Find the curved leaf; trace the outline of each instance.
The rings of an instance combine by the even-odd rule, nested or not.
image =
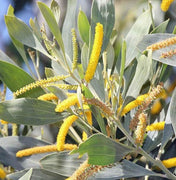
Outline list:
[[[16,170],[22,170],[26,168],[30,168],[34,167],[37,168],[40,166],[38,161],[45,155],[43,154],[39,154],[32,156],[27,157],[19,158],[16,157],[16,152],[23,149],[30,148],[36,146],[42,146],[49,145],[49,144],[43,141],[30,137],[18,137],[13,136],[9,137],[6,137],[0,138],[0,163],[1,161],[4,165],[13,167]]]
[[[35,81],[32,77],[23,70],[15,65],[9,63],[4,61],[0,60],[0,78],[8,87],[12,92],[14,92],[26,85],[31,83]],[[28,92],[25,93],[19,96],[20,97],[37,97],[44,93],[43,89],[39,87],[34,89],[33,89]]]
[[[101,171],[100,171],[94,175],[94,178],[97,180],[114,180],[124,178],[131,178],[143,176],[157,176],[157,174],[138,165],[126,160],[123,160],[122,163],[118,164],[115,164],[115,166],[109,168],[105,168]],[[89,180],[89,178],[87,179]],[[159,177],[159,174],[158,175]]]
[[[56,113],[55,110],[56,105],[50,102],[43,101],[35,99],[25,98],[19,98],[21,99],[17,99],[3,102],[0,103],[0,118],[12,123],[20,124],[33,125],[41,125],[54,123],[64,119],[67,115],[67,113]]]
[[[79,33],[82,39],[86,44],[88,47],[89,43],[89,33],[90,25],[88,20],[87,17],[84,12],[80,10],[78,16],[78,27]]]
[[[64,44],[63,43],[62,36],[60,31],[56,20],[54,15],[53,14],[51,10],[47,5],[42,2],[38,2],[38,4],[39,8],[42,13],[42,14],[46,21],[51,31],[55,37],[59,45],[62,50],[63,53],[65,54]]]
[[[139,53],[137,48],[136,48],[138,43],[143,37],[143,36],[147,34],[151,25],[151,18],[150,11],[148,10],[138,17],[138,18],[128,33],[125,39],[125,40],[127,43],[126,60],[125,68],[126,67],[127,67],[138,54]]]
[[[30,180],[42,180],[46,179],[51,180],[64,180],[67,178],[65,177],[52,172],[42,169],[38,169],[34,168],[33,170],[32,168],[32,174]],[[8,175],[7,177],[10,179],[17,180],[19,180],[19,178],[26,174],[27,170],[22,171],[18,172]]]
[[[141,40],[137,46],[140,51],[142,52],[147,49],[146,48],[152,44],[165,40],[169,38],[171,38],[175,36],[174,34],[164,33],[166,34],[159,33],[157,34],[151,34],[144,36],[142,40]],[[165,53],[170,51],[176,49],[176,44],[173,44],[173,45],[165,47],[166,48],[159,49],[152,52],[152,58],[157,61],[161,62],[168,65],[175,66],[176,66],[176,62],[175,59],[176,55],[174,55],[170,57],[163,58],[162,55],[162,53]]]
[[[5,22],[8,29],[9,34],[17,40],[23,44],[35,49],[47,56],[51,58],[51,57],[46,51],[43,47],[39,40],[38,39],[29,27],[23,22],[14,16],[7,16],[6,14],[5,18]]]
[[[77,155],[70,155],[68,151],[64,151],[62,152],[54,153],[46,156],[42,159],[40,161],[41,164],[43,169],[48,170],[55,173],[66,176],[71,176],[73,173],[80,165],[86,158],[85,156],[78,158]]]
[[[175,119],[176,111],[176,102],[175,104],[176,100],[176,89],[175,89],[172,96],[170,104],[170,116],[173,128],[175,134],[176,136],[176,123]]]
[[[79,145],[78,149],[73,150],[72,153],[78,153],[81,155],[85,154],[83,153],[88,153],[88,162],[89,164],[98,165],[107,165],[115,163],[119,161],[128,153],[133,151],[133,148],[126,146],[120,143],[114,141],[106,136],[105,136],[102,134],[97,134],[93,135],[87,140],[83,143]]]

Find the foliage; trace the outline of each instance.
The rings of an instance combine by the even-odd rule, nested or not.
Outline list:
[[[176,179],[174,174],[176,165],[175,158],[175,141],[176,129],[175,116],[176,112],[175,101],[176,97],[175,82],[168,87],[170,72],[176,64],[175,58],[176,52],[176,39],[174,34],[165,33],[169,21],[163,22],[156,27],[153,18],[151,4],[137,19],[123,40],[119,37],[120,33],[115,30],[115,4],[113,0],[93,0],[90,20],[81,9],[77,12],[77,2],[73,0],[68,0],[66,17],[61,31],[58,25],[60,16],[60,9],[58,3],[53,0],[50,8],[42,2],[38,2],[38,7],[46,21],[46,25],[39,26],[37,20],[30,20],[30,27],[15,16],[11,5],[4,20],[13,43],[28,67],[29,65],[26,53],[26,47],[34,65],[37,76],[33,74],[29,75],[4,53],[0,50],[0,78],[5,88],[1,91],[0,114],[0,170],[7,172],[6,179],[67,179],[106,179],[135,178],[143,176],[159,179],[165,178]],[[45,68],[45,78],[41,79],[38,67],[40,53],[51,62],[51,68]],[[8,102],[5,98],[7,86],[14,94],[14,98]],[[47,24],[53,38],[48,37],[45,28]],[[39,126],[41,130],[36,136],[35,131]],[[51,136],[53,140],[45,139],[44,136]],[[120,43],[120,51],[116,45]],[[23,154],[18,157],[17,152]],[[23,153],[25,148],[28,153]],[[5,177],[0,174],[0,179]],[[57,136],[55,130],[59,131]],[[38,146],[40,148],[32,148]]]

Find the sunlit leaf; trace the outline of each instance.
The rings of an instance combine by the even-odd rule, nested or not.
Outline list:
[[[80,10],[78,16],[78,28],[80,35],[82,39],[86,44],[88,47],[89,43],[89,29],[90,27],[89,22],[87,18],[87,17],[84,12]]]
[[[88,162],[89,164],[98,165],[107,165],[115,163],[121,160],[124,156],[133,151],[133,148],[131,148],[120,143],[114,141],[106,136],[105,136],[102,134],[96,134],[94,135],[93,135],[87,140],[83,143],[79,145],[78,149],[73,150],[72,153],[79,153],[80,155],[84,155],[82,154],[86,153],[88,154]]]
[[[31,180],[31,176],[33,171],[31,168],[29,171],[22,176],[19,180]]]
[[[127,43],[126,61],[126,66],[125,64],[126,68],[139,53],[138,49],[136,47],[139,42],[143,37],[143,36],[147,34],[151,25],[151,18],[150,11],[148,10],[141,15],[138,18],[128,33],[125,39],[125,40]]]
[[[5,22],[8,29],[9,34],[14,38],[23,44],[30,47],[35,49],[47,56],[50,57],[51,57],[46,51],[43,47],[41,43],[40,43],[38,39],[29,27],[23,22],[14,16],[10,16],[6,15],[5,18]]]
[[[8,101],[2,102],[0,104],[0,118],[12,123],[20,124],[33,125],[41,125],[54,123],[64,119],[67,115],[67,113],[56,113],[55,110],[56,105],[50,102],[43,101],[35,99],[25,98],[19,98],[21,99],[16,99]]]

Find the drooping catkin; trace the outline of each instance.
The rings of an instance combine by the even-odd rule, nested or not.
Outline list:
[[[174,158],[170,158],[166,160],[164,160],[162,161],[163,165],[167,168],[171,168],[176,166],[176,157],[172,157]]]
[[[143,142],[144,138],[144,135],[146,130],[147,116],[145,113],[141,113],[139,116],[139,121],[137,127],[136,131],[135,129],[135,134],[136,138],[135,139],[135,143],[141,146]]]
[[[0,179],[4,180],[6,176],[6,172],[1,168],[0,169]]]
[[[157,98],[162,96],[160,95],[162,95],[164,91],[163,86],[163,84],[158,84],[160,85],[156,85],[158,86],[154,88],[150,91],[148,96],[136,112],[134,116],[130,122],[130,128],[131,130],[135,130],[135,128],[136,128],[139,121],[139,118],[138,118],[140,114],[148,108],[148,106]]]
[[[66,79],[66,78],[70,76],[68,75],[66,76],[62,75],[61,76],[57,76],[48,78],[47,79],[39,80],[35,82],[29,84],[21,88],[15,92],[14,91],[14,96],[16,97],[22,94],[35,88],[44,86],[49,83],[55,82]]]
[[[102,112],[110,116],[112,116],[114,114],[111,108],[109,107],[101,101],[95,98],[87,99],[89,98],[84,98],[84,100],[87,104],[94,105],[99,108]]]
[[[74,172],[72,176],[67,179],[70,180],[85,180],[89,177],[98,172],[104,168],[106,167],[110,167],[112,166],[108,166],[92,165],[88,164],[88,160],[87,160],[83,162],[78,169]]]
[[[75,115],[70,115],[72,116],[67,117],[62,124],[59,130],[57,137],[57,150],[59,151],[61,151],[65,148],[64,147],[66,136],[68,132],[69,128],[73,123],[74,122],[79,118]]]
[[[19,158],[23,157],[28,156],[35,154],[45,153],[50,152],[58,151],[57,149],[57,145],[45,145],[47,146],[43,146],[37,147],[29,148],[22,150],[21,150],[16,153],[16,157],[21,157]],[[78,146],[74,144],[64,144],[63,146],[63,150],[72,150],[76,148]]]
[[[151,49],[153,51],[164,48],[168,46],[172,45],[176,43],[176,36],[175,36],[171,38],[169,38],[167,39],[153,44],[147,47],[147,49]]]
[[[146,131],[158,131],[156,130],[160,131],[158,130],[163,130],[165,125],[165,124],[164,120],[163,122],[159,122],[155,123],[152,124],[147,126]]]
[[[48,93],[43,95],[42,95],[37,98],[40,100],[48,101],[53,100],[58,100],[58,97],[52,93]]]
[[[62,112],[71,106],[75,105],[75,104],[79,103],[77,94],[73,94],[75,95],[70,96],[66,99],[64,100],[56,106],[55,111],[58,112]]]
[[[161,6],[161,10],[165,12],[168,10],[171,4],[174,0],[162,0]]]
[[[72,39],[73,53],[72,69],[72,72],[75,68],[76,69],[78,57],[78,47],[76,35],[76,34],[74,27],[71,31],[72,35]]]
[[[91,82],[90,81],[93,77],[96,70],[97,65],[98,63],[101,50],[101,49],[103,42],[103,25],[99,23],[97,23],[95,29],[95,34],[93,46],[90,58],[87,69],[85,75],[85,79],[87,82]]]
[[[162,53],[160,58],[169,58],[176,54],[176,49],[172,50],[171,50],[167,52],[164,52]]]

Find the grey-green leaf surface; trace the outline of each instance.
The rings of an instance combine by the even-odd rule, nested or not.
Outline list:
[[[123,178],[132,178],[146,176],[157,176],[157,174],[156,173],[146,169],[141,166],[138,165],[129,161],[125,160],[121,161],[123,162],[113,165],[115,166],[105,168],[104,167],[102,171],[100,171],[93,176],[95,177],[91,177],[87,179],[90,180],[115,180]]]
[[[0,60],[0,78],[8,87],[12,92],[14,92],[26,85],[31,83],[34,82],[34,79],[22,69],[15,65],[9,63],[2,60]],[[33,89],[28,92],[25,93],[19,96],[20,97],[37,97],[44,93],[43,89],[39,87],[34,89]]]
[[[32,168],[32,174],[30,180],[46,180],[44,179],[49,180],[64,180],[67,178],[64,176],[62,176],[58,174],[42,169],[38,169],[34,168],[33,170]],[[7,177],[10,179],[17,180],[27,172],[27,170],[23,170],[25,171],[21,171],[8,175]]]
[[[79,33],[82,39],[86,44],[88,47],[89,45],[89,33],[90,25],[86,15],[83,11],[80,10],[78,16],[78,27]]]
[[[63,54],[65,54],[65,50],[63,42],[61,33],[56,20],[54,15],[53,14],[51,10],[47,5],[42,2],[38,2],[38,4],[39,8],[42,13],[42,14],[46,21],[50,29],[50,30],[55,37],[59,45],[62,50]]]
[[[173,128],[175,134],[176,136],[176,123],[175,119],[176,113],[176,102],[175,104],[176,100],[176,89],[175,89],[172,96],[171,100],[170,104],[171,102],[170,107],[171,105],[170,110],[170,116]]]
[[[5,22],[8,29],[9,34],[15,38],[17,40],[23,44],[30,47],[35,49],[47,56],[50,57],[51,57],[43,47],[39,40],[38,39],[29,27],[23,22],[14,16],[7,16],[6,14],[5,18]]]
[[[151,25],[151,17],[150,12],[148,9],[147,11],[140,15],[128,33],[125,39],[125,40],[127,43],[126,60],[125,68],[126,67],[127,67],[138,54],[139,53],[137,48],[136,47],[139,42],[143,37],[143,36],[147,34]]]
[[[19,136],[21,137],[15,136],[11,136],[7,137],[1,137],[0,140],[0,162],[6,165],[6,166],[10,166],[14,168],[16,170],[22,170],[26,168],[30,168],[34,167],[35,168],[40,168],[39,161],[46,153],[44,154],[39,154],[31,156],[21,158],[17,158],[16,156],[16,152],[20,150],[37,146],[42,146],[49,145],[49,144],[43,141],[31,137],[27,137]]]
[[[154,29],[153,30],[151,33],[153,34],[156,33],[164,33],[166,30],[167,26],[169,22],[169,19],[165,21],[160,24]]]
[[[0,104],[0,118],[12,123],[30,125],[41,125],[54,123],[64,119],[67,115],[67,113],[56,113],[55,110],[56,105],[50,102],[44,101],[39,100],[30,98],[19,98],[21,99],[16,99],[8,101],[2,102]]]
[[[33,171],[33,169],[28,170],[30,171],[26,171],[28,172],[24,174],[19,180],[31,180],[31,176]]]
[[[74,28],[76,29],[76,24],[77,10],[76,12],[77,8],[77,0],[71,0],[67,1],[67,11],[63,26],[62,31],[62,36],[64,39],[64,45],[66,53],[69,57],[71,59],[72,59],[73,53],[72,40],[71,29]]]
[[[165,40],[169,38],[171,38],[175,36],[174,34],[164,33],[166,34],[159,33],[157,34],[152,34],[144,36],[142,40],[141,40],[137,46],[140,51],[142,52],[147,49],[146,48],[152,44]],[[161,62],[168,65],[175,66],[176,66],[176,62],[175,59],[176,55],[171,56],[164,58],[162,57],[163,53],[166,53],[172,50],[176,49],[176,44],[175,44],[168,46],[164,48],[159,49],[152,52],[152,58],[157,61]]]
[[[138,96],[140,91],[142,87],[149,78],[151,75],[152,64],[152,60],[151,53],[150,53],[147,58],[145,55],[141,55],[138,59],[138,62],[137,67],[135,73],[135,74],[131,83],[127,92],[127,96],[131,96],[135,98]]]
[[[114,1],[112,0],[94,0],[92,6],[91,24],[91,34],[90,49],[92,49],[93,42],[94,38],[96,24],[99,22],[100,23],[103,25],[103,36],[104,34],[103,41],[102,52],[105,50],[109,42],[110,37],[114,26],[115,18]]]
[[[40,160],[41,165],[43,169],[56,173],[62,175],[67,176],[71,176],[73,174],[83,161],[85,161],[86,157],[86,156],[79,158],[78,157],[76,154],[70,155],[68,151],[64,151],[62,152],[53,153],[51,154],[46,156]]]
[[[1,50],[0,51],[0,60],[7,62],[16,66],[18,65],[8,56]]]
[[[60,8],[57,2],[58,1],[53,0],[51,4],[51,8],[52,12],[53,13],[56,20],[57,24],[59,23],[60,15]]]
[[[114,141],[110,138],[101,134],[94,134],[88,139],[86,141],[79,145],[78,149],[73,150],[72,153],[79,153],[80,155],[84,155],[82,154],[86,153],[88,154],[88,162],[89,164],[98,165],[107,165],[115,163],[120,161],[124,156],[133,151],[133,148],[130,147]]]
[[[163,149],[168,142],[174,134],[174,133],[171,121],[171,114],[170,116],[171,110],[171,104],[169,104],[169,105],[166,116],[165,120],[165,124],[164,129],[163,136],[161,144],[161,149]]]

